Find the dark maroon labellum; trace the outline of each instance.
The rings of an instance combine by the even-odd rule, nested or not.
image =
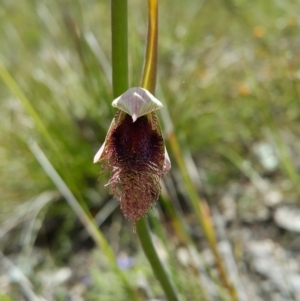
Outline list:
[[[115,122],[111,128],[106,138],[106,143],[100,159],[103,169],[110,169],[110,179],[108,184],[110,187],[110,192],[120,200],[120,206],[126,218],[134,222],[144,216],[158,198],[161,189],[160,184],[160,179],[166,171],[164,166],[165,156],[164,141],[160,131],[158,121],[155,113],[151,113],[140,117],[133,123],[132,117],[125,113],[125,118],[120,118],[122,112],[118,111],[115,117]]]

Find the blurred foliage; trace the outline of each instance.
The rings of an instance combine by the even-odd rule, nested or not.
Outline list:
[[[159,56],[157,97],[163,101],[173,122],[183,149],[189,149],[200,171],[204,174],[202,186],[211,201],[221,194],[228,183],[240,180],[242,174],[238,163],[229,159],[234,157],[225,155],[229,152],[251,162],[256,170],[263,174],[265,170],[254,155],[252,147],[256,142],[267,141],[275,146],[281,163],[276,171],[278,176],[291,180],[290,191],[298,191],[294,198],[299,198],[297,183],[300,161],[294,158],[299,157],[299,144],[294,139],[300,135],[299,84],[300,77],[299,26],[299,4],[294,1],[227,0],[223,1],[190,1],[169,0],[160,2]],[[0,6],[0,60],[35,110],[55,145],[54,150],[39,128],[36,119],[26,111],[13,89],[0,80],[0,183],[0,220],[3,224],[18,212],[19,205],[31,204],[44,192],[56,189],[28,148],[28,139],[34,139],[41,147],[50,161],[79,200],[84,201],[95,215],[109,199],[108,192],[104,187],[106,178],[98,179],[99,167],[92,164],[92,158],[104,139],[115,110],[110,105],[112,100],[110,60],[110,12],[109,1],[95,0],[16,1],[4,0]],[[130,79],[131,86],[139,85],[143,61],[147,22],[145,1],[131,0],[129,4],[129,47]],[[46,231],[60,224],[60,230],[56,234],[53,253],[59,258],[65,258],[72,250],[72,241],[77,231],[76,216],[62,200],[51,203],[41,217]],[[22,240],[0,237],[4,252],[22,246]],[[170,176],[177,179],[175,165]],[[95,271],[95,284],[100,276]],[[180,183],[177,192],[181,199]],[[163,115],[163,125],[167,125]],[[24,221],[30,221],[30,215]]]

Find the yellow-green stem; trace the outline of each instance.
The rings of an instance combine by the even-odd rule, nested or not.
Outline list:
[[[147,39],[146,54],[142,77],[141,86],[154,94],[155,90],[156,80],[157,56],[158,32],[158,4],[157,0],[148,0],[148,32]],[[141,218],[136,225],[138,235],[145,254],[150,263],[154,273],[161,285],[164,291],[166,296],[169,301],[175,301],[179,300],[178,294],[172,282],[170,277],[167,273],[165,268],[159,258],[152,240],[146,218]]]
[[[145,59],[142,77],[141,86],[149,91],[154,95],[156,83],[157,56],[158,32],[158,5],[157,0],[148,0],[148,31],[146,51]]]

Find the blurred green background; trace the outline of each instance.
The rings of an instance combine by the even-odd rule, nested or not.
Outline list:
[[[84,300],[126,300],[121,289],[116,289],[117,280],[101,252],[95,251],[76,215],[70,208],[47,173],[47,167],[38,161],[39,155],[45,156],[78,200],[86,205],[101,224],[101,228],[118,258],[125,260],[126,272],[133,286],[146,282],[142,285],[145,301],[161,294],[161,290],[139,248],[139,244],[130,224],[122,216],[115,200],[111,199],[105,186],[108,177],[99,177],[99,166],[92,164],[93,156],[103,142],[113,116],[111,79],[110,2],[102,0],[68,1],[1,0],[0,8],[0,216],[1,292],[17,300],[30,300],[21,284],[14,278],[7,260],[19,268],[33,283],[33,292],[49,300],[74,300],[77,295]],[[210,205],[221,213],[240,273],[245,273],[244,240],[268,239],[281,245],[284,250],[296,252],[292,257],[298,256],[297,227],[284,222],[293,219],[299,203],[299,152],[300,34],[299,3],[295,1],[223,0],[189,1],[168,0],[160,2],[157,97],[166,105],[159,115],[165,136],[169,133],[171,119],[189,169],[201,195],[205,197]],[[143,63],[147,25],[147,1],[128,0],[130,86],[139,86]],[[164,188],[165,202],[174,206],[189,230],[187,235],[198,247],[200,252],[206,248],[200,229],[195,226],[193,213],[187,204],[180,174],[174,162],[171,172],[165,177]],[[150,222],[154,228],[159,220],[163,223],[165,239],[171,250],[178,250],[180,243],[166,210],[167,205],[161,204],[154,211],[155,218]],[[173,276],[187,300],[197,300],[200,293],[197,277],[187,284],[188,270],[176,268]],[[250,300],[297,300],[297,292],[291,293],[289,299],[277,299],[262,288],[254,268],[251,286],[257,287],[256,299],[252,299],[246,284],[246,294]],[[284,214],[283,223],[280,213],[287,208],[295,208],[293,217]],[[63,275],[57,284],[47,282],[59,272]],[[208,277],[217,286],[213,271]],[[190,286],[190,296],[183,292]],[[135,262],[133,268],[126,265]],[[168,150],[172,161],[172,150]]]

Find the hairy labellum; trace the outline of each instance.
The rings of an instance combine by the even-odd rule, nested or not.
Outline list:
[[[158,120],[155,113],[151,112],[141,116],[137,115],[135,108],[139,108],[143,105],[134,103],[136,101],[140,101],[140,97],[135,96],[139,88],[135,88],[131,104],[127,94],[126,100],[127,112],[118,110],[108,132],[104,143],[94,158],[94,162],[101,162],[102,171],[110,170],[110,177],[107,185],[110,189],[110,193],[119,199],[121,208],[126,218],[134,222],[144,216],[158,198],[161,189],[160,182],[162,177],[171,167],[169,159],[165,147]],[[122,96],[117,99],[124,106]],[[144,88],[140,95],[145,96]],[[152,100],[141,100],[147,103]],[[127,114],[132,112],[132,115]],[[150,96],[152,95],[147,91]]]

